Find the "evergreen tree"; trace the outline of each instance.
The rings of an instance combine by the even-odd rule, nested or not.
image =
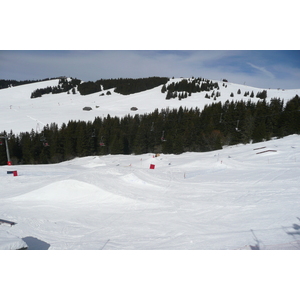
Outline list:
[[[253,131],[253,141],[254,143],[263,141],[265,139],[266,135],[266,130],[265,123],[262,121],[261,121],[257,123]]]
[[[265,90],[261,91],[263,92],[258,92],[256,96],[258,98],[262,99],[266,99],[267,97],[267,91]]]
[[[170,98],[173,98],[173,92],[169,90],[167,91],[166,100],[172,99]]]
[[[242,129],[242,139],[241,141],[245,144],[250,142],[252,137],[254,128],[254,124],[255,118],[253,117],[251,112],[248,108],[245,114],[244,121],[244,125]]]
[[[283,127],[283,135],[287,135],[295,133],[300,134],[300,121],[299,123],[300,117],[300,98],[297,94],[294,98],[287,102],[282,115],[281,119],[281,123]]]
[[[86,123],[84,122],[79,122],[77,126],[76,134],[77,132],[76,141],[76,152],[79,157],[81,157],[89,155],[88,141],[88,137],[86,127]]]

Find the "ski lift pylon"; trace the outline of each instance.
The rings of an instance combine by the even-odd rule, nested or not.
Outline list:
[[[49,145],[44,135],[44,132],[41,132],[40,125],[41,124],[37,123],[36,128],[37,135],[38,134],[42,135],[40,136],[40,140],[43,144],[44,147],[48,147]]]
[[[154,123],[153,121],[151,127],[150,131],[154,131]]]
[[[167,140],[164,138],[164,131],[162,132],[161,141],[164,142]]]
[[[222,123],[222,117],[223,113],[221,113],[219,123]]]
[[[239,126],[239,120],[237,120],[236,131],[239,132],[240,131]]]

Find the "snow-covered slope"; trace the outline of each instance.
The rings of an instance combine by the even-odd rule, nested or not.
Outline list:
[[[28,248],[27,244],[20,238],[12,235],[7,232],[8,231],[0,230],[0,250],[17,250],[24,249]]]
[[[209,99],[205,98],[207,92],[195,93],[189,97],[181,100],[175,99],[166,100],[166,94],[161,93],[161,86],[155,88],[147,91],[126,96],[116,93],[111,89],[111,95],[106,95],[106,90],[104,96],[100,96],[103,92],[82,96],[79,93],[75,94],[69,93],[43,95],[42,97],[31,99],[31,94],[34,90],[51,86],[57,86],[59,79],[47,81],[29,84],[0,90],[0,132],[13,130],[14,133],[42,129],[46,124],[55,123],[59,125],[66,123],[70,120],[76,120],[93,121],[97,116],[104,117],[108,115],[121,117],[129,114],[131,115],[149,113],[157,109],[187,107],[197,107],[201,109],[207,104],[214,102],[213,98]],[[227,82],[225,88],[222,81],[217,81],[220,87],[219,91],[221,95],[216,101],[224,102],[228,100],[247,100],[251,97],[243,97],[244,93],[253,91],[255,96],[261,89]],[[296,94],[300,95],[300,88],[295,90],[267,89],[267,100],[275,97],[286,100],[293,98]],[[93,109],[89,111],[82,110],[86,106],[90,107]],[[176,79],[171,79],[170,82],[183,80],[181,77]],[[137,107],[138,111],[130,111],[131,107]],[[256,101],[259,99],[254,97],[251,101]],[[241,94],[236,94],[240,88]],[[229,97],[232,92],[235,97]]]
[[[162,155],[155,157],[151,154],[137,155],[113,155],[79,158],[58,164],[42,165],[0,166],[0,172],[1,192],[0,196],[1,202],[0,218],[18,223],[12,227],[0,225],[0,230],[23,239],[27,242],[29,249],[37,249],[45,245],[50,249],[229,249],[247,250],[256,247],[263,249],[300,249],[299,181],[300,177],[300,138],[297,134],[281,139],[254,144],[233,146],[217,151],[202,153],[186,153],[179,155]],[[7,175],[7,170],[17,170],[19,176]],[[156,165],[154,169],[150,169],[150,164]],[[30,244],[33,239],[40,242]]]
[[[2,240],[0,249],[15,248],[23,243],[31,249],[246,249],[258,247],[262,249],[300,249],[299,181],[300,175],[300,138],[296,134],[279,140],[274,140],[253,145],[239,145],[208,153],[185,153],[181,155],[161,155],[154,158],[152,153],[137,156],[113,155],[81,158],[53,165],[0,166],[1,200],[0,219],[16,222],[13,226],[0,225]],[[13,130],[14,133],[40,129],[45,125],[55,122],[60,125],[71,120],[93,120],[97,116],[119,116],[148,113],[157,108],[197,107],[201,108],[215,100],[205,98],[206,92],[197,93],[180,101],[176,99],[166,100],[159,87],[143,92],[126,96],[114,93],[103,96],[98,93],[85,96],[69,94],[44,95],[40,98],[30,99],[31,94],[35,89],[58,85],[58,79],[0,90],[0,132]],[[235,84],[219,82],[221,96],[216,101],[250,99],[243,96],[245,92],[256,93],[262,89]],[[274,97],[288,100],[300,94],[300,90],[267,90],[268,100]],[[17,169],[19,177],[6,173]],[[93,107],[91,111],[82,111],[85,106]],[[134,112],[130,110],[132,106],[139,108]],[[150,164],[156,165],[154,169],[150,169]],[[5,243],[13,237],[10,244]],[[240,88],[241,94],[236,94]]]

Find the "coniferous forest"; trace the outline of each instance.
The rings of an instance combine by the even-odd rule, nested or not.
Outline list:
[[[14,80],[8,80],[0,79],[0,89],[2,89],[17,86],[33,83],[38,82],[45,81],[53,79],[57,79],[57,77],[55,78],[47,78],[39,80],[24,80],[20,81]]]
[[[216,101],[206,106],[201,112],[198,108],[188,109],[181,107],[177,109],[165,109],[160,111],[156,110],[148,114],[132,116],[128,115],[121,118],[108,115],[103,118],[97,117],[93,122],[71,121],[59,127],[54,123],[45,126],[41,132],[25,132],[17,135],[12,132],[3,132],[9,136],[8,140],[12,164],[34,164],[57,163],[77,157],[93,155],[159,153],[178,154],[189,151],[197,152],[217,150],[226,145],[232,145],[240,143],[259,142],[276,137],[280,138],[292,134],[300,134],[300,99],[297,95],[286,103],[282,100],[275,98],[267,102],[261,94],[261,99],[255,103],[251,101],[227,101],[223,104]],[[6,164],[6,153],[3,141],[0,147],[0,164]]]

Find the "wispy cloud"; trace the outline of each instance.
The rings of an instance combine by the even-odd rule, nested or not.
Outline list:
[[[248,62],[247,64],[251,66],[253,68],[260,71],[260,72],[264,74],[268,77],[270,78],[275,79],[275,75],[274,74],[267,70],[265,69],[267,68],[257,66],[253,64]]]

